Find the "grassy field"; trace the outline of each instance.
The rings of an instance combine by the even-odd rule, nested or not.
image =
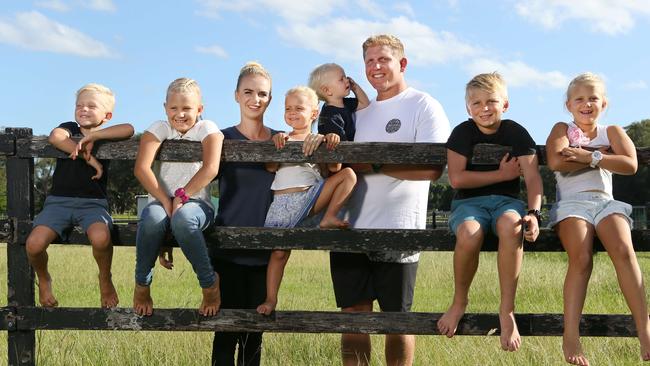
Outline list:
[[[37,363],[42,365],[209,365],[212,336],[209,332],[119,332],[97,331],[37,331]],[[450,339],[439,336],[418,336],[415,365],[562,365],[561,337],[525,337],[521,350],[513,354],[500,351],[498,336],[461,336]],[[279,310],[336,310],[328,270],[328,255],[324,252],[295,251],[290,259],[280,295]],[[67,307],[98,307],[97,272],[89,246],[53,246],[49,251],[55,292],[60,304]],[[517,312],[547,312],[558,313],[562,311],[561,290],[566,264],[565,253],[526,253],[517,300]],[[263,365],[339,365],[339,334],[289,334],[267,333],[264,338]],[[421,258],[414,309],[419,312],[443,312],[448,306],[452,293],[452,253],[424,253]],[[158,266],[152,290],[155,306],[164,308],[197,307],[200,300],[200,291],[191,268],[177,249],[176,264],[174,271],[161,270]],[[628,313],[627,308],[619,291],[612,265],[606,254],[597,254],[585,309],[585,313]],[[635,338],[584,338],[583,344],[593,365],[640,365],[638,343]],[[480,268],[472,288],[469,312],[497,312],[498,290],[495,254],[482,254]],[[122,306],[131,306],[133,285],[134,248],[116,248],[113,274]],[[373,365],[383,365],[383,336],[373,336]],[[650,272],[650,254],[640,253],[639,258],[647,283]],[[6,278],[6,245],[0,244],[0,276]],[[6,280],[0,280],[0,305],[6,306]],[[0,365],[5,364],[7,347],[0,345]],[[6,344],[6,332],[0,332],[0,343]]]

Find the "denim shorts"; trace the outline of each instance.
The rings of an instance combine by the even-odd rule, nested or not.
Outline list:
[[[33,222],[34,227],[41,225],[48,227],[56,232],[63,241],[68,241],[70,233],[75,225],[81,226],[85,233],[91,225],[98,222],[106,224],[110,231],[113,222],[108,210],[108,203],[106,199],[83,198],[75,197],[47,196],[42,210],[36,217]]]
[[[489,195],[487,196],[481,196],[457,200],[453,200],[451,206],[451,213],[449,219],[449,226],[453,234],[456,234],[456,230],[460,224],[466,221],[478,221],[483,232],[487,234],[489,230],[496,235],[496,222],[505,212],[514,212],[518,214],[522,217],[525,215],[525,204],[520,200],[508,196],[498,195]]]
[[[600,221],[606,217],[613,214],[619,214],[625,218],[631,227],[633,227],[633,221],[630,216],[632,212],[632,206],[624,202],[614,200],[609,194],[601,192],[579,192],[557,202],[551,207],[549,227],[552,227],[564,219],[571,217],[580,218],[593,225],[597,226]]]
[[[285,228],[291,228],[295,227],[308,216],[318,197],[323,187],[324,180],[321,180],[306,190],[298,192],[274,195],[273,200],[268,210],[264,226],[266,227]]]

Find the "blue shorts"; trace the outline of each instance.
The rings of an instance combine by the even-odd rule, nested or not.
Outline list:
[[[273,201],[268,210],[264,226],[266,227],[285,228],[294,228],[308,216],[318,197],[323,187],[324,180],[321,180],[305,191],[283,194],[274,195]]]
[[[99,222],[106,224],[110,231],[113,222],[108,210],[108,203],[106,199],[81,198],[75,197],[51,196],[47,196],[42,210],[36,217],[33,222],[33,227],[41,225],[48,227],[56,232],[63,241],[68,241],[70,233],[75,225],[81,226],[85,233],[92,224]]]
[[[566,218],[573,217],[582,219],[596,227],[600,221],[606,217],[613,214],[619,214],[625,218],[631,227],[633,227],[633,221],[630,217],[632,210],[632,206],[626,203],[612,199],[609,194],[598,192],[579,192],[565,199],[562,199],[554,204],[551,209],[549,227],[552,227]]]
[[[485,234],[490,231],[496,235],[496,222],[505,212],[514,212],[518,214],[522,217],[525,215],[525,204],[520,200],[508,196],[498,195],[489,195],[487,196],[481,196],[457,200],[453,200],[451,206],[451,213],[449,219],[449,226],[453,234],[456,234],[456,230],[461,223],[467,221],[477,221]]]

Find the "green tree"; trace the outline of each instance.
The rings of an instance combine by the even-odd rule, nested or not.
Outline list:
[[[613,182],[613,191],[615,198],[633,205],[646,205],[650,204],[650,193],[647,188],[650,187],[650,168],[646,165],[639,165],[638,169],[636,174],[630,176],[614,175]],[[633,123],[625,127],[626,132],[634,143],[636,147],[650,147],[650,118]]]

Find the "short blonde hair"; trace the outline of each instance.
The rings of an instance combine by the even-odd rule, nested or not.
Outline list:
[[[405,56],[404,46],[400,39],[393,35],[387,34],[381,34],[379,35],[374,35],[366,39],[362,46],[364,60],[367,49],[374,46],[388,46],[392,51],[393,55],[400,59],[404,58]]]
[[[573,89],[580,85],[590,85],[596,88],[600,89],[603,97],[606,101],[606,89],[605,84],[602,78],[596,74],[589,72],[585,72],[575,77],[569,84],[567,88],[566,95],[566,101],[569,101],[570,95]]]
[[[504,99],[508,99],[507,87],[505,81],[502,77],[498,72],[494,72],[490,73],[485,73],[479,74],[473,77],[466,85],[466,93],[465,98],[467,102],[469,95],[469,91],[472,89],[477,89],[492,93],[500,93]]]
[[[319,99],[325,101],[326,99],[321,90],[327,81],[326,78],[326,74],[329,72],[337,69],[343,71],[343,68],[339,65],[335,63],[325,63],[315,68],[310,74],[308,82],[309,87],[315,92]]]
[[[240,85],[242,80],[246,77],[250,75],[258,75],[262,76],[267,79],[271,83],[272,81],[271,76],[267,70],[259,63],[255,61],[248,61],[241,69],[237,81],[236,87],[235,91],[239,90]]]
[[[290,95],[297,94],[301,94],[307,96],[308,98],[312,103],[313,108],[318,109],[318,102],[319,100],[317,94],[312,88],[305,86],[300,85],[294,87],[290,89],[285,93],[285,97]]]
[[[166,97],[169,98],[169,95],[173,93],[188,94],[196,94],[201,100],[201,91],[198,83],[196,80],[189,78],[183,77],[175,80],[171,82],[167,89]]]
[[[97,94],[101,100],[103,106],[107,112],[112,112],[114,108],[115,104],[115,97],[113,92],[107,87],[103,85],[95,83],[90,83],[81,87],[76,93],[76,99],[84,92],[89,92]]]

